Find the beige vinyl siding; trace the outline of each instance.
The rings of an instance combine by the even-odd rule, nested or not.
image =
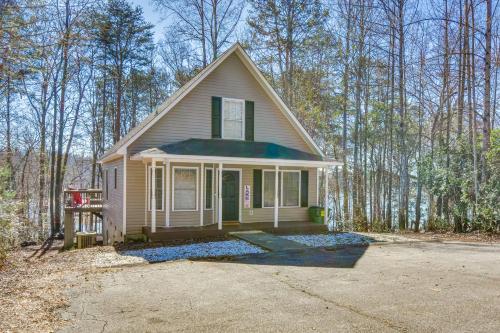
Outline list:
[[[108,179],[103,181],[108,182],[108,194],[106,194],[106,183],[104,183],[103,200],[103,215],[105,219],[104,233],[104,237],[106,237],[106,229],[108,238],[111,243],[123,240],[123,172],[123,159],[117,159],[103,165],[103,172],[108,174]],[[117,173],[116,181],[117,179],[116,190],[114,184],[114,170],[116,167]]]
[[[127,229],[127,234],[138,234],[142,233],[142,227],[146,224],[145,217],[146,189],[145,176],[146,168],[142,161],[134,161],[129,159],[127,162],[127,221],[126,225]]]
[[[133,143],[129,148],[129,153],[133,154],[146,149],[193,138],[211,138],[211,96],[217,96],[255,101],[254,127],[255,141],[271,142],[293,148],[313,153],[304,140],[278,108],[244,65],[236,54],[232,54],[213,72],[209,75],[192,91],[161,119]]]

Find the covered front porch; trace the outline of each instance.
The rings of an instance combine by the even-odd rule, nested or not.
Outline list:
[[[143,151],[132,156],[131,161],[140,161],[144,164],[146,198],[143,231],[150,239],[194,238],[201,235],[221,235],[230,231],[259,229],[268,231],[280,229],[290,232],[297,228],[303,232],[309,229],[316,231],[324,230],[328,220],[328,208],[326,207],[323,225],[308,223],[307,210],[310,206],[318,205],[321,201],[328,202],[328,182],[329,166],[339,166],[338,162],[316,155],[270,143],[223,140],[190,139],[185,141]],[[324,199],[320,201],[319,194],[322,187]]]
[[[311,222],[293,221],[279,222],[279,228],[275,228],[273,224],[266,222],[244,223],[223,223],[223,228],[220,230],[216,224],[212,225],[193,227],[178,227],[174,228],[161,226],[156,228],[156,232],[152,232],[150,226],[143,226],[143,234],[152,241],[164,241],[175,240],[198,239],[222,236],[226,236],[231,232],[257,230],[275,234],[300,234],[326,232],[328,227],[324,224],[316,224]]]

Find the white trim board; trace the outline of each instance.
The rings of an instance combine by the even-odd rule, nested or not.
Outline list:
[[[127,233],[127,203],[127,159],[128,157],[126,153],[123,157],[124,158],[123,173],[123,185],[122,206],[123,204],[122,211],[122,227],[123,229],[122,234],[124,238]]]
[[[154,148],[136,154],[131,157],[132,160],[154,159],[167,159],[172,162],[205,163],[241,164],[252,165],[269,165],[305,167],[342,166],[342,163],[337,161],[321,161],[299,160],[272,159],[266,158],[250,158],[232,157],[216,156],[194,155],[184,155],[168,154],[158,149]]]

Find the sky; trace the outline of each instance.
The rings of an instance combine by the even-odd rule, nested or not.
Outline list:
[[[154,41],[157,42],[163,37],[165,27],[169,24],[169,18],[155,8],[152,4],[150,0],[127,0],[135,6],[140,6],[143,10],[143,15],[146,21],[154,25]],[[247,6],[245,6],[238,25],[235,31],[234,36],[235,39],[241,39],[241,35],[245,22],[245,18],[247,14]]]
[[[150,23],[154,25],[154,38],[156,42],[160,40],[164,32],[164,28],[167,24],[168,20],[159,11],[155,9],[150,0],[129,0],[134,6],[138,6],[142,7],[144,15],[145,20]]]

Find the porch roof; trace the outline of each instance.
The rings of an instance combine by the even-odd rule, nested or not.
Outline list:
[[[318,155],[305,152],[273,143],[249,141],[220,139],[201,139],[194,138],[162,146],[158,148],[167,154],[184,155],[222,156],[227,157],[254,158],[300,160],[323,161],[322,157]]]
[[[228,162],[238,159],[244,160],[249,163],[250,160],[261,161],[265,160],[277,163],[281,161],[311,163],[335,165],[340,165],[337,161],[315,154],[308,153],[297,149],[291,148],[273,143],[249,141],[220,139],[204,139],[192,138],[190,139],[145,150],[133,157],[133,159],[171,157],[169,158],[182,158],[205,159],[207,158],[228,159]]]

